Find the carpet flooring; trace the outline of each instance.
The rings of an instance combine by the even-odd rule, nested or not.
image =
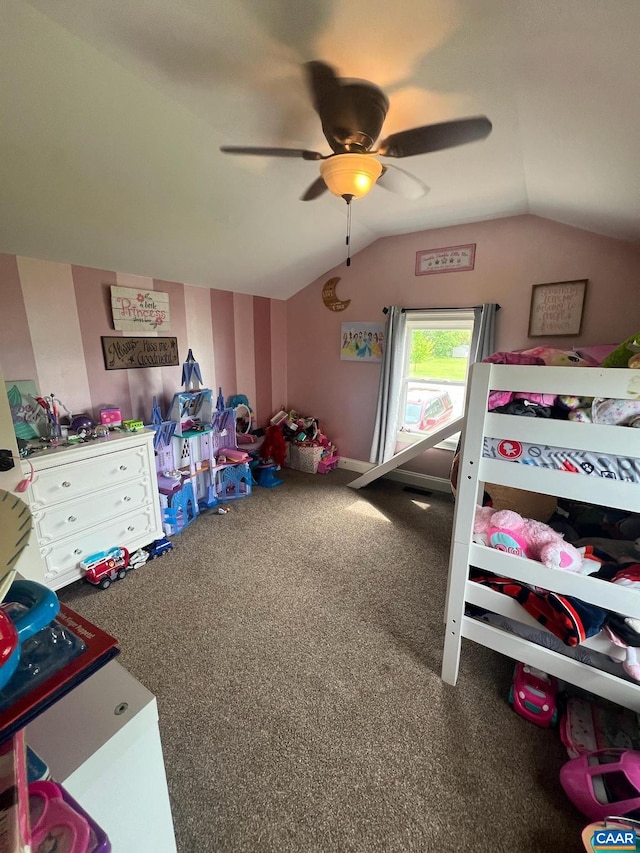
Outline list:
[[[255,490],[249,498],[233,503],[227,516],[205,512],[174,540],[173,552],[136,570],[104,592],[81,581],[61,591],[59,598],[120,639],[120,662],[158,698],[162,741],[179,853],[270,851],[281,853],[381,853],[385,851],[512,851],[538,853],[583,850],[578,836],[585,822],[568,803],[557,778],[566,754],[556,731],[542,730],[517,716],[506,702],[512,671],[511,661],[465,640],[457,688],[440,682],[445,591],[453,504],[448,494],[411,492],[398,483],[383,480],[357,492],[346,487],[354,475],[341,469],[319,477],[285,469],[279,488]]]

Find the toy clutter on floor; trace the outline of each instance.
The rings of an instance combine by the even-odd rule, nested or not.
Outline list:
[[[640,718],[637,713],[578,690],[529,665],[517,662],[508,701],[519,716],[541,727],[552,729],[557,725],[569,758],[561,767],[559,773],[560,781],[569,802],[588,819],[594,822],[584,829],[582,836],[586,850],[638,849],[635,827],[640,816]],[[617,835],[629,831],[628,836]]]
[[[324,433],[317,418],[301,415],[294,410],[286,411],[282,409],[271,418],[260,455],[263,460],[271,459],[279,464],[307,473],[327,473],[338,466],[339,460],[337,448]]]

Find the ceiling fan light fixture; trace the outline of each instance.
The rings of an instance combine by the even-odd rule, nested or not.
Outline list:
[[[372,189],[382,172],[382,164],[374,157],[367,155],[355,153],[334,155],[321,162],[320,167],[321,176],[330,191],[335,195],[341,198],[347,196],[354,198],[360,198],[364,196]]]

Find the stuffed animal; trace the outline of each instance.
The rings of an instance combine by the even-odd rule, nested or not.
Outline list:
[[[636,356],[640,353],[640,333],[629,337],[604,359],[602,366],[606,368],[623,368],[628,366],[637,369],[638,365]]]
[[[595,360],[589,357],[585,357],[572,350],[562,350],[550,347],[542,346],[520,351],[522,355],[540,358],[546,366],[565,366],[586,367],[595,366]]]
[[[488,534],[492,517],[496,514],[496,510],[489,506],[477,506],[476,509],[473,533],[473,541],[478,544],[489,545]]]
[[[511,554],[536,560],[551,568],[557,568],[573,572],[582,572],[582,557],[574,546],[564,540],[563,536],[544,523],[523,517],[511,510],[494,511],[488,507],[477,507],[474,528],[474,540]]]
[[[259,450],[259,457],[265,462],[273,462],[281,468],[284,467],[286,458],[286,444],[281,427],[272,425],[267,428],[264,440]]]

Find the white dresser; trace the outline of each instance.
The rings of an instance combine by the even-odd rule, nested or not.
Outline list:
[[[131,552],[163,536],[156,476],[152,432],[147,430],[131,434],[120,433],[72,447],[50,449],[29,458],[34,468],[34,478],[25,495],[31,507],[34,529],[44,566],[44,584],[55,590],[75,581],[83,576],[78,564],[91,554],[115,546],[123,546]],[[22,465],[25,476],[29,474],[29,464],[23,460]]]

